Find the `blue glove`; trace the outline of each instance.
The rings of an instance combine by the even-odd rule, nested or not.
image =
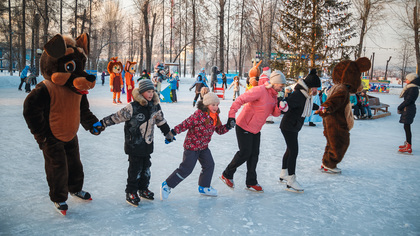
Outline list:
[[[176,133],[173,129],[165,135],[165,144],[168,144],[174,141],[175,140],[177,139],[175,137]]]
[[[229,130],[235,127],[236,123],[235,118],[228,118],[228,120],[226,124],[226,128],[230,129]]]
[[[98,135],[103,131],[105,130],[105,126],[103,125],[102,121],[99,121],[93,124],[91,130],[90,128],[90,132],[94,135]]]

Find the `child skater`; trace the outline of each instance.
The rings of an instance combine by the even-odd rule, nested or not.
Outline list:
[[[193,108],[196,105],[198,97],[201,96],[201,88],[204,87],[208,87],[207,85],[200,74],[199,74],[195,82],[189,89],[190,91],[195,87],[195,95],[193,103]],[[202,96],[201,98],[203,98]]]
[[[312,110],[318,110],[318,105],[314,104],[312,100],[312,94],[316,92],[317,88],[321,86],[320,80],[316,73],[316,69],[312,69],[309,75],[303,80],[299,80],[298,84],[295,86],[294,91],[287,99],[289,109],[284,115],[280,124],[280,128],[286,142],[287,148],[283,156],[282,167],[280,175],[280,181],[287,181],[287,190],[298,192],[303,192],[303,189],[296,180],[295,170],[296,166],[296,161],[298,154],[298,133],[303,126],[305,117],[310,117]]]
[[[240,77],[236,76],[235,75],[233,83],[229,86],[228,90],[230,90],[233,85],[234,89],[233,101],[235,101],[236,97],[239,97],[240,95],[240,86],[241,86],[246,89],[246,87],[240,83],[239,78]]]
[[[124,122],[125,142],[124,146],[125,152],[128,156],[129,165],[128,170],[128,175],[126,189],[126,202],[137,207],[140,201],[139,196],[150,200],[154,200],[154,194],[148,188],[151,175],[150,170],[151,163],[150,159],[150,155],[153,151],[153,144],[154,124],[166,135],[170,132],[170,128],[165,119],[159,103],[159,98],[154,89],[154,85],[152,81],[148,79],[144,79],[139,82],[139,87],[132,90],[133,101],[116,113],[103,118],[101,121],[105,127]]]
[[[208,196],[217,196],[217,190],[210,186],[214,169],[214,161],[208,145],[214,132],[216,132],[220,135],[224,134],[236,124],[230,123],[222,125],[218,114],[220,113],[218,106],[220,102],[219,99],[215,93],[210,92],[205,95],[203,100],[198,101],[197,106],[198,109],[188,118],[178,125],[173,128],[166,136],[165,142],[168,143],[173,141],[175,135],[188,130],[184,143],[184,147],[183,160],[179,166],[162,184],[160,191],[161,200],[167,199],[172,189],[191,174],[197,161],[198,160],[202,166],[202,171],[201,171],[198,183],[199,187],[198,188],[199,193]]]

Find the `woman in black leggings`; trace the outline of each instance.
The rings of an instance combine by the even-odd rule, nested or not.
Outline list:
[[[401,114],[400,120],[399,122],[404,124],[404,128],[406,136],[406,140],[403,146],[399,146],[399,153],[407,153],[412,154],[412,140],[411,125],[413,121],[416,114],[416,108],[415,103],[419,95],[420,80],[417,74],[411,73],[406,76],[406,85],[403,89],[400,95],[400,98],[404,98],[404,100],[398,107],[398,113]]]

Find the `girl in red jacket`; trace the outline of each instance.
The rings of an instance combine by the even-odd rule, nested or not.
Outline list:
[[[218,133],[220,135],[227,133],[229,129],[233,128],[234,123],[230,123],[222,125],[218,114],[220,113],[218,106],[220,102],[216,94],[210,92],[205,95],[202,101],[201,100],[197,102],[197,109],[191,116],[175,127],[166,135],[166,143],[172,142],[175,135],[188,130],[184,143],[184,147],[183,160],[179,167],[163,182],[160,191],[161,200],[167,199],[172,189],[191,174],[197,161],[198,160],[202,166],[202,171],[201,171],[198,183],[199,185],[198,189],[199,193],[208,196],[217,196],[217,190],[211,187],[211,182],[214,169],[214,161],[208,145],[214,132]]]

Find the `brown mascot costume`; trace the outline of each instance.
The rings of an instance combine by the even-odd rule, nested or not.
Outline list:
[[[316,112],[318,114],[323,118],[324,132],[327,141],[322,161],[321,170],[328,173],[341,173],[341,169],[337,168],[337,164],[340,163],[344,156],[350,143],[350,136],[349,132],[353,126],[354,122],[352,112],[350,100],[350,93],[356,93],[361,87],[361,73],[369,70],[371,66],[370,60],[364,57],[358,59],[355,61],[345,60],[337,64],[333,70],[332,78],[335,85],[329,91],[327,100],[321,105],[321,109]]]
[[[90,110],[86,94],[95,86],[96,76],[88,75],[84,70],[85,64],[89,50],[89,38],[87,34],[83,34],[75,40],[71,38],[57,34],[44,47],[44,51],[40,59],[41,72],[45,80],[37,85],[24,101],[23,114],[28,126],[44,154],[46,176],[50,190],[49,195],[56,208],[61,214],[65,215],[68,207],[66,203],[69,193],[74,196],[86,200],[91,200],[90,194],[82,190],[84,178],[83,168],[80,158],[77,133],[80,123],[86,130],[90,130],[92,134],[98,135],[104,128]]]

